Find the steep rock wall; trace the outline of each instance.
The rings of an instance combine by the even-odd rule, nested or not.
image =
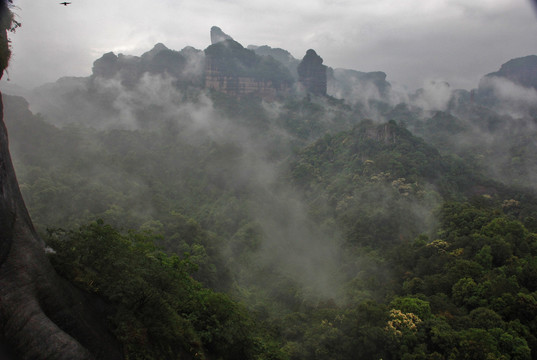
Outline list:
[[[239,43],[229,38],[212,44],[205,51],[205,87],[234,96],[240,97],[251,94],[267,99],[273,99],[278,92],[288,91],[294,81],[287,68],[270,56],[259,56],[253,51],[245,48]],[[211,33],[213,34],[214,26]]]
[[[252,77],[234,75],[222,70],[218,65],[219,62],[209,57],[206,58],[205,79],[205,87],[209,89],[213,89],[233,96],[242,97],[246,95],[253,94],[267,100],[273,100],[276,96],[278,92],[283,92],[288,91],[289,88],[283,84],[276,85],[270,80],[265,81],[256,79]]]

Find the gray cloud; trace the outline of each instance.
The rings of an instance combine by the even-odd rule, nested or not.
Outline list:
[[[426,81],[422,88],[417,93],[412,101],[413,105],[417,106],[426,111],[446,111],[448,104],[452,97],[452,90],[448,82],[431,80],[430,81]]]

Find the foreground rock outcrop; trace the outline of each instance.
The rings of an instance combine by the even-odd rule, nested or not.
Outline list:
[[[45,245],[36,233],[22,197],[15,174],[8,147],[7,131],[3,119],[3,106],[0,100],[0,333],[0,354],[1,358],[27,359],[122,359],[121,353],[118,345],[102,320],[102,316],[93,306],[97,304],[57,275],[49,262],[45,252]],[[10,14],[6,0],[0,2],[0,14],[2,26],[0,40],[3,58],[1,63],[5,65],[0,70],[1,79],[9,55],[6,31],[11,23],[5,20]]]

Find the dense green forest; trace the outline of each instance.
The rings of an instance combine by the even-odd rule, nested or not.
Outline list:
[[[32,114],[25,99],[4,95],[6,122],[19,183],[34,224],[47,244],[50,258],[58,273],[83,290],[101,297],[110,326],[128,359],[537,359],[537,200],[534,188],[534,119],[516,120],[476,105],[452,106],[457,116],[447,111],[425,112],[408,106],[376,102],[353,104],[328,96],[286,96],[269,103],[254,96],[237,98],[214,91],[179,86],[157,76],[143,77],[139,85],[90,82],[89,92],[73,92],[69,95],[81,110],[57,121],[46,114]],[[273,60],[261,61],[241,46],[242,61],[273,69]],[[90,121],[94,113],[84,113],[84,100],[92,108],[98,104],[101,118]],[[383,112],[384,120],[368,120],[365,112]],[[105,124],[100,120],[115,118],[120,122]],[[282,81],[291,81],[282,69]],[[213,46],[208,52],[227,49]]]

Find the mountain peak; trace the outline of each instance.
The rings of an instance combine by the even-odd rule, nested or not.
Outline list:
[[[297,68],[299,81],[305,88],[309,92],[319,95],[326,95],[327,91],[327,76],[326,78],[327,67],[322,64],[323,60],[313,49],[309,49]]]
[[[233,40],[233,38],[222,31],[219,27],[215,26],[214,25],[211,29],[210,33],[211,39],[211,44],[213,44],[227,40]]]
[[[162,43],[158,43],[154,45],[153,49],[150,50],[150,53],[157,53],[164,50],[170,50]]]

